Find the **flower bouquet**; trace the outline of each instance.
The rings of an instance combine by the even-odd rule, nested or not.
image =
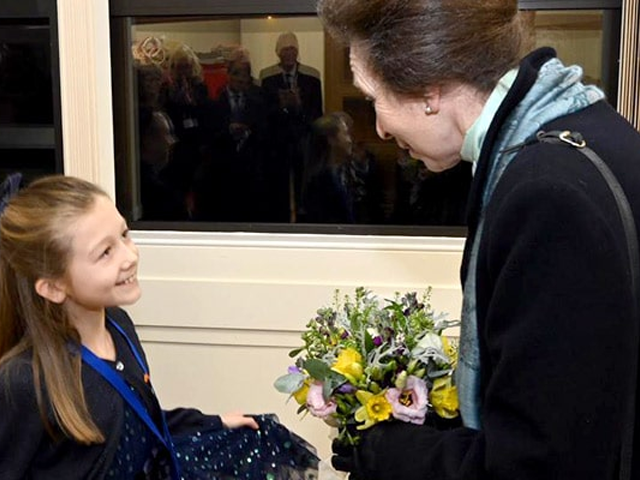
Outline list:
[[[316,317],[309,321],[307,330],[301,335],[305,345],[289,353],[296,360],[288,373],[275,380],[276,389],[293,397],[300,406],[298,413],[308,412],[338,429],[338,441],[355,446],[359,440],[359,432],[381,422],[393,420],[423,424],[428,415],[449,419],[458,417],[458,400],[453,375],[457,359],[457,343],[442,334],[445,329],[460,324],[446,319],[446,314],[434,312],[429,303],[430,288],[419,298],[417,293],[396,294],[394,299],[382,301],[365,288],[358,287],[353,298],[336,290],[333,306],[319,309]]]

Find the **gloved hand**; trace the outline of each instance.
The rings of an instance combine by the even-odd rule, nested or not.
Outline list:
[[[367,478],[364,471],[364,466],[360,460],[360,456],[358,450],[359,446],[348,445],[335,438],[332,443],[332,449],[333,455],[331,459],[331,464],[336,470],[348,472],[350,473],[349,480],[364,480]],[[361,438],[361,445],[364,440],[364,438]]]

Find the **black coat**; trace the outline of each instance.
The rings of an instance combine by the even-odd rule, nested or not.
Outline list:
[[[395,422],[372,428],[359,452],[365,479],[477,479],[508,480],[587,479],[616,479],[623,426],[628,423],[623,409],[630,387],[636,388],[637,378],[631,378],[629,366],[638,354],[638,319],[633,317],[625,239],[615,202],[603,178],[583,155],[568,146],[537,144],[522,149],[503,174],[487,206],[477,265],[477,316],[481,363],[482,431],[460,427],[446,431]],[[640,134],[603,100],[583,110],[554,120],[542,129],[581,131],[589,146],[603,158],[619,180],[631,204],[636,224],[640,225]],[[554,54],[546,49],[532,53],[522,64],[517,79],[492,122],[485,141],[470,193],[469,239],[476,233],[486,178],[493,161],[492,148],[504,122],[535,81],[539,67]],[[462,271],[464,280],[472,242],[467,240]],[[634,461],[637,465],[640,450],[636,445]],[[632,478],[640,478],[636,467]]]

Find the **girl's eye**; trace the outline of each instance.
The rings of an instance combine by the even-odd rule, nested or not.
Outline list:
[[[129,231],[129,229],[125,229],[122,234],[123,239],[124,238],[128,238],[129,236],[130,229]]]
[[[113,247],[107,247],[102,253],[100,256],[100,258],[104,258],[109,256],[111,252],[112,248]]]
[[[369,96],[365,96],[365,100],[368,102],[373,103],[375,103],[375,99]]]

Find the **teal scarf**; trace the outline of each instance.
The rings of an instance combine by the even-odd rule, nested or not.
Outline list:
[[[483,193],[478,227],[474,238],[466,241],[473,241],[463,293],[462,320],[459,359],[456,374],[456,380],[463,422],[466,427],[480,430],[482,426],[481,412],[482,400],[480,393],[480,360],[476,305],[476,272],[478,251],[482,236],[485,209],[502,174],[516,155],[518,151],[504,152],[508,147],[520,144],[534,137],[543,125],[557,118],[583,109],[604,98],[603,92],[594,86],[586,86],[581,83],[582,69],[577,66],[565,67],[559,60],[554,58],[545,63],[540,69],[537,80],[527,94],[506,120],[491,154],[492,163]]]

